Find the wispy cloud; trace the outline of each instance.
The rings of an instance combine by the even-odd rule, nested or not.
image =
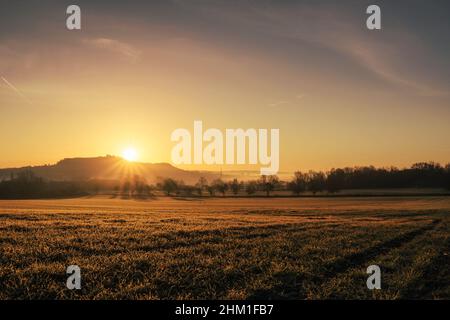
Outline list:
[[[304,41],[317,44],[348,57],[374,75],[395,86],[405,88],[418,95],[429,96],[441,96],[450,94],[448,90],[443,89],[441,85],[429,79],[428,75],[412,73],[409,66],[412,61],[420,65],[427,61],[427,55],[420,40],[404,30],[392,30],[388,33],[383,35],[383,41],[368,40],[367,31],[363,28],[359,28],[357,23],[346,23],[350,18],[340,11],[332,14],[324,14],[321,10],[309,8],[306,12],[304,18],[313,28],[314,32],[307,32],[308,28],[303,29],[296,27],[298,23],[298,16],[294,20],[288,19],[284,15],[270,14],[265,15],[270,18],[271,24],[275,21],[283,26],[278,32],[284,37],[299,41]],[[414,59],[410,57],[408,65],[403,57],[404,52],[414,53]]]
[[[125,58],[134,62],[138,60],[142,52],[130,44],[118,40],[107,38],[94,38],[92,39],[84,39],[83,42],[93,47],[106,50],[119,55]]]
[[[428,96],[438,96],[449,95],[450,93],[440,82],[433,79],[432,70],[426,72],[417,72],[418,68],[410,68],[411,64],[422,66],[426,64],[433,49],[426,50],[422,39],[413,35],[409,30],[398,27],[379,33],[379,37],[374,37],[374,32],[370,33],[365,28],[364,19],[359,21],[346,11],[336,7],[298,3],[298,5],[285,5],[251,6],[245,10],[238,11],[215,6],[209,7],[208,14],[221,17],[236,28],[240,26],[242,30],[256,30],[255,32],[266,33],[273,37],[311,45],[330,51],[335,52],[350,59],[353,63],[365,68],[367,72],[398,88],[404,88],[417,95]],[[404,58],[404,52],[413,53],[408,58]]]
[[[424,96],[438,96],[449,95],[448,91],[438,88],[430,86],[425,79],[419,80],[409,75],[405,72],[399,72],[391,65],[400,63],[391,57],[383,55],[379,50],[371,48],[368,45],[364,46],[357,42],[355,42],[344,48],[342,47],[338,48],[338,49],[348,54],[374,74],[396,86],[407,88],[413,90],[416,94]],[[413,52],[414,50],[411,45],[408,49],[404,49],[403,52]]]
[[[269,106],[274,107],[276,107],[288,104],[290,103],[290,101],[282,100],[281,101],[273,102],[275,103],[270,103]]]
[[[15,92],[23,99],[27,102],[27,103],[32,104],[31,100],[15,86],[4,77],[2,76],[0,77],[4,83],[6,83],[7,86]]]
[[[293,103],[295,103],[295,100],[300,100],[304,98],[305,96],[305,94],[297,94],[296,96],[291,99],[287,100],[280,100],[269,104],[270,107],[275,107],[292,104]]]

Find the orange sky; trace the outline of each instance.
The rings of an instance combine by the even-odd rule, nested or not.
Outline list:
[[[383,30],[378,33],[365,29],[364,6],[346,6],[301,4],[241,5],[228,5],[223,1],[195,2],[191,6],[178,3],[153,5],[143,4],[127,7],[123,3],[104,8],[100,4],[81,1],[83,23],[81,31],[66,31],[64,20],[64,6],[11,5],[8,12],[1,10],[0,53],[0,167],[46,164],[68,157],[120,154],[131,145],[138,150],[141,162],[170,162],[171,132],[179,127],[192,130],[193,120],[202,120],[205,128],[280,128],[280,171],[319,169],[357,165],[406,166],[419,161],[450,162],[449,48],[432,31],[449,31],[427,16],[426,33],[414,32],[414,25],[395,6],[384,21]],[[207,166],[184,166],[191,169],[219,169]],[[233,166],[222,169],[243,169]]]

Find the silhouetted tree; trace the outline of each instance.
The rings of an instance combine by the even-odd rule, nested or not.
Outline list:
[[[140,176],[138,175],[134,175],[133,179],[132,190],[133,188],[132,193],[138,196],[140,196],[143,194],[144,186],[145,185]]]
[[[213,185],[214,189],[223,194],[221,195],[224,196],[225,196],[225,194],[228,189],[228,184],[221,180],[222,179],[217,179],[212,182],[212,187]]]
[[[306,189],[307,179],[306,175],[299,171],[298,171],[294,173],[294,175],[293,179],[289,182],[287,186],[289,190],[298,196],[300,193],[305,191]]]
[[[165,192],[169,197],[172,193],[177,192],[179,184],[174,180],[170,178],[163,180],[161,187],[164,192]]]
[[[177,187],[175,191],[176,195],[179,196],[184,192],[186,192],[186,186],[184,181],[182,180],[178,180],[180,181],[176,181]]]
[[[208,182],[206,178],[202,177],[200,177],[198,181],[195,185],[197,192],[199,196],[203,196],[202,195],[203,190],[206,190],[208,186]]]
[[[214,185],[209,185],[206,187],[208,192],[210,196],[214,196],[216,191],[216,189]]]
[[[258,184],[257,183],[256,181],[248,181],[246,185],[245,190],[248,195],[252,195],[256,193]]]
[[[88,193],[82,190],[79,185],[74,182],[60,181],[47,181],[40,177],[35,176],[34,172],[30,169],[28,169],[18,172],[16,176],[12,176],[12,180],[6,180],[0,181],[0,198],[39,198],[58,197],[62,197],[86,195]],[[90,190],[89,185],[85,184],[85,190]]]
[[[233,179],[233,181],[231,181],[229,185],[230,189],[234,195],[236,195],[238,194],[241,187],[241,185],[237,179]]]
[[[262,191],[266,192],[266,196],[269,197],[271,192],[278,186],[279,182],[279,178],[275,175],[262,175],[260,179],[259,180],[259,185]]]
[[[196,186],[186,185],[182,184],[184,185],[179,186],[179,194],[183,193],[184,195],[189,197],[193,195],[196,190]]]
[[[131,184],[129,180],[127,180],[123,183],[122,190],[123,194],[127,196],[130,196]]]
[[[152,196],[152,190],[154,189],[153,186],[146,184],[143,187],[143,194],[148,197]]]
[[[325,188],[326,182],[326,177],[324,173],[322,172],[318,172],[310,171],[307,175],[307,182],[308,190],[312,192],[314,195],[318,192],[322,192]]]
[[[326,185],[326,190],[330,193],[335,193],[339,191],[344,185],[345,179],[345,174],[343,170],[341,169],[333,169],[328,173],[327,177],[325,185]]]
[[[444,185],[446,189],[450,190],[450,163],[448,164],[447,164],[445,168],[446,174],[446,176]]]

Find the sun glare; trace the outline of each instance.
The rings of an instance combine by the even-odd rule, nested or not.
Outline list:
[[[131,147],[126,149],[122,152],[122,157],[126,160],[132,162],[137,160],[138,156],[136,149],[135,149]]]

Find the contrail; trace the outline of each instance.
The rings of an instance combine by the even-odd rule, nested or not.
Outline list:
[[[32,102],[17,88],[5,78],[2,76],[1,75],[1,79],[14,91],[30,104],[32,104]]]

